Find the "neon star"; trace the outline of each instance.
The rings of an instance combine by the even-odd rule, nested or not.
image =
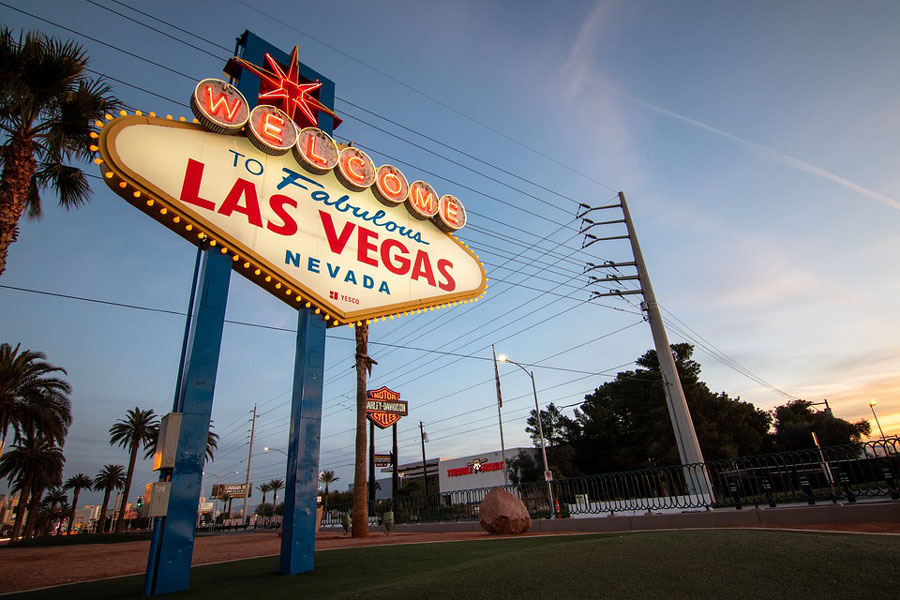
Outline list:
[[[260,103],[274,106],[281,109],[295,120],[295,112],[299,109],[311,126],[317,126],[317,118],[313,110],[318,111],[321,105],[309,94],[321,86],[321,82],[300,83],[299,76],[298,46],[295,46],[291,56],[289,69],[286,73],[276,61],[266,52],[265,57],[273,72],[271,72],[238,58],[241,65],[258,75],[269,89],[265,92],[260,93],[258,97]]]

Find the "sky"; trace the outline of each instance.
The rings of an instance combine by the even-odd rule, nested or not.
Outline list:
[[[370,353],[376,361],[369,387],[390,386],[409,402],[410,415],[400,421],[400,462],[420,459],[419,420],[425,424],[428,456],[463,456],[500,447],[490,346],[534,370],[540,404],[574,405],[654,345],[633,296],[592,300],[586,265],[630,258],[627,241],[603,241],[583,249],[576,212],[578,202],[601,207],[625,192],[671,342],[691,342],[709,387],[768,410],[795,398],[829,402],[838,418],[872,420],[872,399],[885,434],[900,434],[900,319],[895,298],[900,294],[900,77],[900,6],[895,2],[606,2],[294,3],[273,0],[138,4],[133,0],[3,1],[0,22],[14,30],[33,29],[80,43],[123,102],[135,109],[191,118],[187,101],[199,79],[219,76],[237,38],[246,28],[288,52],[299,44],[301,61],[335,81],[342,124],[335,135],[368,148],[376,164],[397,163],[410,180],[422,179],[464,201],[470,222],[460,235],[484,261],[491,285],[480,303],[372,325]],[[48,361],[67,370],[75,419],[65,446],[67,476],[127,462],[126,450],[108,445],[108,428],[130,408],[170,411],[196,250],[92,179],[93,201],[68,213],[46,191],[43,219],[24,222],[0,284],[0,340],[46,353]],[[259,407],[251,477],[255,484],[284,476],[284,456],[272,450],[286,448],[296,322],[294,311],[241,277],[232,277],[213,412],[221,447],[204,480],[205,492],[213,483],[242,482],[247,463],[250,412]],[[343,327],[328,332],[320,467],[337,471],[342,489],[352,481],[354,371],[352,330]],[[528,376],[511,365],[501,365],[505,446],[529,446],[524,421],[533,402]],[[132,500],[154,476],[146,460],[137,468]],[[599,237],[625,233],[612,225],[591,229]],[[390,433],[376,435],[377,452],[389,451]]]

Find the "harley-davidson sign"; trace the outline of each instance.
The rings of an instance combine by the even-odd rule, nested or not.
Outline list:
[[[399,400],[400,394],[384,386],[376,390],[367,390],[366,410],[368,419],[383,429],[387,428],[395,424],[402,417],[408,415],[408,402]]]
[[[196,86],[190,102],[198,124],[143,115],[108,117],[99,135],[97,160],[107,184],[127,201],[194,244],[204,243],[232,256],[235,270],[294,307],[316,308],[330,326],[403,315],[478,299],[486,288],[485,270],[476,256],[454,235],[467,221],[464,205],[453,195],[440,196],[426,181],[409,182],[400,170],[390,164],[377,167],[363,151],[351,146],[340,148],[327,133],[314,127],[299,128],[284,110],[263,102],[253,108],[236,88],[221,80],[205,79]]]

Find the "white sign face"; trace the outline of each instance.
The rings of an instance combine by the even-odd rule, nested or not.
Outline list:
[[[318,175],[302,167],[290,153],[278,157],[259,152],[247,138],[207,132],[199,125],[138,116],[115,119],[105,126],[101,134],[103,169],[110,186],[137,207],[196,244],[204,238],[234,257],[235,269],[295,307],[311,304],[325,312],[330,326],[478,298],[487,286],[481,262],[455,237],[441,230],[433,221],[419,218],[404,206],[381,201],[371,187],[358,192],[341,183],[333,170]]]

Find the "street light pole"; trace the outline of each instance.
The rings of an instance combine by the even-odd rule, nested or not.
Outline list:
[[[501,393],[499,373],[497,365],[497,357],[494,349],[494,345],[492,343],[492,351],[497,397],[498,418],[501,444],[501,451],[503,466],[503,470],[505,485],[509,485],[507,469],[508,469],[508,465],[506,457],[504,437],[502,423],[502,398]]]
[[[546,451],[546,443],[543,430],[541,416],[533,371],[529,371],[519,363],[511,360],[506,355],[501,355],[497,358],[502,362],[508,362],[517,366],[529,375],[531,379],[536,412],[536,419],[538,423],[539,434],[541,442],[541,447],[544,471],[544,476],[546,484],[548,500],[551,515],[555,515],[554,505],[551,481],[548,477],[550,473]]]
[[[886,441],[886,439],[874,408],[877,404],[877,401],[871,400],[869,403],[871,409],[883,441]]]
[[[241,515],[242,521],[246,522],[247,516],[248,501],[249,499],[251,482],[250,481],[252,456],[253,447],[255,432],[255,425],[257,414],[256,404],[254,404],[252,415],[252,420],[248,458],[245,483],[246,490]]]

